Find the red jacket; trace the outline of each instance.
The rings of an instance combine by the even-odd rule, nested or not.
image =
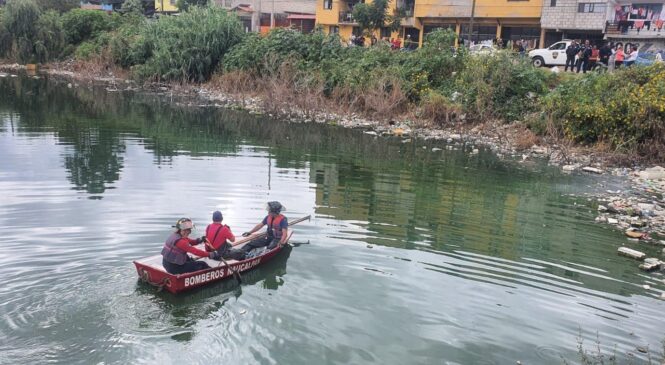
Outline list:
[[[220,223],[213,222],[206,229],[206,236],[208,240],[214,248],[216,250],[220,249],[227,239],[234,242],[235,238],[229,227]]]
[[[191,246],[198,242],[195,240],[183,237],[178,233],[174,231],[167,239],[161,253],[165,261],[178,265],[183,265],[188,259],[187,253],[202,257],[206,257],[209,255],[204,251],[203,251]]]
[[[208,253],[192,246],[197,244],[197,241],[193,239],[187,238],[181,238],[181,239],[177,241],[176,246],[182,250],[197,256],[202,257],[208,257]]]

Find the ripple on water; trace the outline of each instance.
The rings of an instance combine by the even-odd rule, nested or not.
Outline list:
[[[501,162],[486,153],[476,157],[456,151],[429,154],[431,141],[374,140],[359,132],[304,125],[260,121],[228,111],[218,112],[172,109],[166,104],[142,103],[136,93],[127,98],[60,88],[42,95],[49,101],[35,106],[19,90],[32,90],[34,83],[0,93],[2,116],[0,142],[4,154],[0,162],[0,225],[6,228],[0,253],[0,354],[10,363],[206,363],[217,362],[307,364],[314,363],[443,363],[458,364],[557,363],[563,357],[575,359],[577,334],[593,339],[598,331],[604,352],[617,343],[618,352],[642,359],[635,346],[657,346],[663,307],[655,297],[664,286],[656,276],[638,274],[634,264],[616,256],[616,247],[626,242],[621,234],[592,225],[595,212],[586,201],[562,195],[595,187],[593,177],[561,176],[544,167],[524,168]],[[213,210],[221,210],[236,234],[250,228],[265,215],[264,203],[280,199],[288,208],[289,218],[313,213],[314,220],[298,227],[295,238],[312,243],[294,248],[294,254],[246,274],[240,290],[229,280],[178,297],[138,284],[131,260],[159,251],[175,220],[185,215],[194,219],[200,236]]]

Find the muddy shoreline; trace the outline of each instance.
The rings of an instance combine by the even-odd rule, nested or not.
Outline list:
[[[67,82],[69,87],[78,87],[82,84],[103,84],[108,92],[127,91],[138,91],[166,94],[187,100],[186,105],[238,109],[257,114],[263,114],[292,122],[307,122],[337,125],[346,128],[362,129],[364,133],[377,136],[398,136],[406,143],[414,139],[445,141],[447,150],[464,146],[468,154],[477,154],[480,147],[490,150],[500,158],[515,160],[521,163],[533,160],[542,160],[566,173],[610,175],[619,176],[628,182],[629,188],[622,191],[609,191],[592,196],[598,204],[597,222],[610,225],[622,231],[627,237],[626,243],[637,249],[643,243],[665,246],[665,171],[661,166],[646,166],[628,156],[615,153],[600,152],[593,149],[545,139],[540,139],[540,144],[525,148],[524,142],[519,139],[526,129],[521,123],[506,124],[495,121],[472,125],[459,124],[444,128],[419,128],[415,122],[407,120],[396,120],[389,123],[366,119],[354,114],[346,115],[317,111],[304,111],[291,108],[268,112],[261,98],[227,94],[207,84],[193,85],[150,83],[140,85],[111,71],[104,72],[92,71],[79,72],[68,65],[55,64],[37,71],[34,77],[44,73]],[[26,70],[24,66],[16,64],[0,64],[0,77],[11,77]],[[660,260],[665,253],[664,248]]]

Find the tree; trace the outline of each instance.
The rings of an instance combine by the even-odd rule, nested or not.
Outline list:
[[[120,11],[124,14],[140,15],[144,15],[145,9],[143,0],[126,0],[123,4]]]
[[[383,27],[387,27],[392,31],[398,31],[401,25],[401,20],[405,15],[402,9],[395,9],[394,14],[388,14],[388,7],[390,3],[390,0],[374,0],[371,4],[365,3],[357,4],[353,10],[353,17],[361,29],[361,31],[371,33]]]
[[[34,0],[10,0],[5,7],[0,21],[3,27],[3,42],[7,41],[10,43],[8,47],[3,53],[15,56],[19,62],[26,63],[34,61],[34,39],[37,32],[36,26],[41,13],[40,8]]]
[[[65,39],[65,35],[60,15],[56,10],[49,10],[41,15],[36,25],[36,31],[34,42],[34,51],[36,58],[39,62],[45,62],[57,58],[61,55],[66,44]]]
[[[194,6],[207,6],[209,2],[209,0],[177,0],[176,4],[177,4],[178,9],[181,11],[187,11],[189,7]]]
[[[79,0],[37,0],[37,3],[43,11],[54,10],[60,13],[64,13],[72,9],[77,8],[81,5]]]

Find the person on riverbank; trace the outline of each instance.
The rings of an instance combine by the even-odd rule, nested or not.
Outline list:
[[[267,203],[268,214],[262,221],[249,231],[242,234],[243,237],[247,237],[267,225],[267,236],[253,240],[246,244],[242,249],[243,251],[248,252],[255,248],[264,247],[271,249],[279,245],[285,244],[288,237],[288,223],[287,218],[280,213],[285,209],[279,201],[272,201]]]
[[[597,65],[600,55],[600,51],[595,44],[591,49],[591,54],[589,58],[589,65],[588,70],[593,71],[596,69]]]
[[[616,69],[620,68],[623,63],[625,56],[623,49],[621,46],[617,45],[615,53],[615,69]]]
[[[584,44],[580,49],[578,53],[577,70],[577,74],[582,70],[585,74],[589,68],[589,60],[592,53],[592,48],[591,48],[589,40],[586,40]]]
[[[625,63],[626,67],[630,67],[633,65],[634,65],[637,60],[638,56],[638,48],[634,46],[633,46]]]
[[[206,251],[211,252],[216,252],[221,257],[225,259],[234,259],[241,260],[245,255],[239,250],[233,249],[232,243],[235,242],[235,237],[228,225],[222,224],[223,216],[220,211],[214,211],[212,217],[213,222],[206,227]]]
[[[526,40],[522,39],[519,41],[518,50],[519,54],[521,58],[524,58],[526,54],[527,46]]]
[[[573,40],[566,49],[566,62],[564,71],[568,71],[568,67],[570,66],[571,71],[574,71],[576,54],[578,53],[579,49],[576,41],[574,40]]]
[[[606,66],[609,66],[609,60],[612,55],[612,51],[610,45],[607,43],[601,47],[599,51],[599,59],[602,64]]]
[[[216,258],[216,252],[209,253],[192,246],[201,243],[205,241],[205,237],[194,239],[189,238],[194,225],[190,218],[180,218],[175,225],[175,230],[167,239],[161,252],[163,259],[162,264],[166,271],[172,274],[179,274],[197,271],[209,268],[208,264],[202,261],[197,261],[191,258],[187,253],[200,257]]]

